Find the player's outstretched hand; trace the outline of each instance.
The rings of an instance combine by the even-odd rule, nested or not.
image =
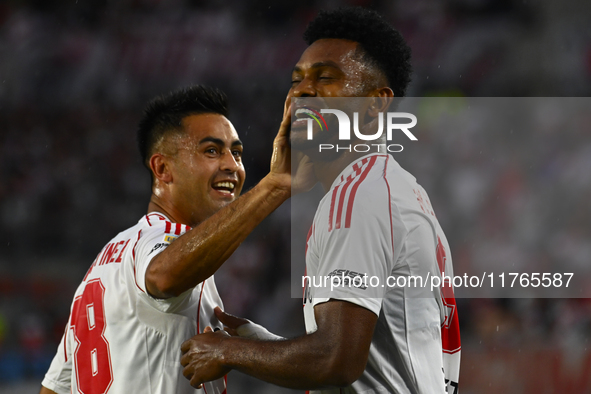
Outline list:
[[[227,332],[221,330],[214,333],[211,327],[206,327],[203,334],[199,334],[184,342],[181,347],[182,356],[180,364],[184,367],[183,372],[184,377],[190,380],[190,385],[196,388],[201,388],[203,383],[221,378],[228,373],[231,369],[223,366],[220,359],[221,357],[219,349],[221,342],[230,337]]]

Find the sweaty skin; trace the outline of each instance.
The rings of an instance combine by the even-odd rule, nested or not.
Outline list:
[[[244,179],[244,169],[240,160],[241,148],[235,131],[227,119],[220,115],[209,114],[190,116],[183,121],[188,136],[180,139],[181,144],[163,149],[151,156],[150,163],[155,179],[154,191],[149,206],[148,212],[156,211],[164,213],[173,221],[194,226],[151,261],[146,274],[146,287],[151,295],[158,298],[167,298],[179,295],[212,275],[256,226],[291,195],[291,150],[288,143],[290,114],[287,103],[284,117],[274,141],[270,172],[249,192],[238,198]],[[221,180],[233,180],[237,183],[233,193],[221,192],[211,187]],[[39,394],[57,394],[42,385]]]
[[[155,153],[150,161],[155,180],[155,190],[160,190],[159,195],[153,194],[148,210],[165,213],[173,222],[188,224],[194,228],[178,239],[151,261],[146,274],[146,286],[149,293],[156,298],[168,298],[177,296],[211,276],[236,249],[251,231],[267,216],[286,200],[291,195],[291,175],[290,148],[287,142],[290,118],[290,112],[286,111],[274,143],[270,172],[256,186],[238,199],[244,180],[244,168],[240,159],[242,146],[232,125],[221,115],[195,115],[185,118],[186,135],[178,148],[178,153],[171,157]],[[235,182],[237,187],[231,192],[216,190],[215,186],[219,181]]]
[[[366,106],[358,112],[365,112],[377,121],[378,112],[385,112],[389,105],[394,94],[391,88],[387,87],[387,81],[382,72],[364,62],[358,48],[359,44],[353,41],[340,39],[319,39],[305,50],[292,72],[292,85],[288,94],[288,98],[317,98],[328,101],[334,97],[376,97],[375,101],[365,100]],[[313,163],[315,176],[327,191],[335,178],[347,165],[365,153],[343,151],[340,155],[332,157],[330,161],[325,161],[326,154],[318,154],[318,138],[315,137],[312,144],[308,143],[305,129],[291,129],[291,145],[294,150],[303,152]],[[385,141],[376,140],[375,143],[384,143]]]
[[[232,369],[237,370],[262,380],[278,385],[295,389],[318,389],[347,386],[359,378],[365,368],[377,316],[372,312],[349,302],[337,300],[316,305],[315,314],[318,327],[317,332],[297,338],[277,341],[263,341],[229,336],[225,331],[209,332],[193,337],[182,345],[181,350],[184,354],[180,363],[185,367],[183,373],[193,387],[200,387],[201,383],[222,377]]]

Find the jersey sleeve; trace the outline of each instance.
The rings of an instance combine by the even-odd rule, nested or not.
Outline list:
[[[219,306],[223,311],[224,306],[216,287],[214,275],[213,275],[203,282],[200,297],[198,317],[198,333],[202,333],[205,328],[209,326],[213,329],[223,329],[223,324],[215,317],[214,308]]]
[[[72,365],[72,356],[70,347],[66,346],[68,342],[67,335],[69,331],[69,326],[67,326],[56,353],[48,371],[45,376],[42,382],[42,385],[58,394],[71,394]]]
[[[386,289],[385,285],[392,268],[393,252],[393,231],[390,216],[389,195],[361,188],[353,198],[350,222],[346,221],[337,224],[339,206],[332,207],[327,215],[320,215],[319,220],[334,220],[327,225],[316,226],[314,237],[316,248],[310,252],[315,254],[318,262],[317,279],[323,281],[322,285],[315,286],[314,305],[332,298],[347,301],[366,308],[379,315],[382,301]],[[343,206],[343,211],[348,206],[347,201]],[[342,215],[347,215],[346,210]]]
[[[149,227],[144,227],[138,235],[138,238],[133,250],[135,283],[143,298],[150,304],[157,309],[166,312],[172,309],[191,293],[190,289],[177,297],[173,297],[168,299],[157,299],[150,296],[146,287],[145,276],[149,265],[152,259],[167,248],[173,242],[191,228],[188,226],[163,220],[159,221],[154,221]]]

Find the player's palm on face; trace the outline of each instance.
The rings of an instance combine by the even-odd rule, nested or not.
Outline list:
[[[293,164],[298,166],[294,168],[292,165],[292,195],[308,191],[318,182],[314,172],[314,167],[308,156],[307,156],[300,152],[295,152],[294,155]]]
[[[289,132],[291,128],[291,113],[290,106],[287,106],[284,110],[283,118],[273,144],[273,151],[271,161],[271,173],[275,175],[278,179],[281,179],[281,183],[285,186],[289,187],[291,172],[291,150],[289,144]]]
[[[224,339],[229,337],[229,334],[224,331],[213,332],[210,327],[207,327],[203,334],[199,334],[183,343],[181,349],[182,352],[181,363],[184,368],[183,375],[190,380],[190,385],[196,388],[201,388],[202,383],[215,380],[221,378],[227,374],[231,369],[223,366],[220,360],[220,354],[219,347]]]
[[[291,99],[289,96],[285,102],[283,119],[280,126],[279,131],[274,141],[273,154],[271,162],[271,172],[282,179],[283,184],[291,188],[291,196],[311,189],[317,182],[310,159],[301,152],[292,152],[289,141],[289,135],[291,127]]]

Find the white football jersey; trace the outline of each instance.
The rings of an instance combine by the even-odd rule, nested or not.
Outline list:
[[[314,306],[332,299],[349,301],[372,311],[378,318],[372,340],[366,369],[358,380],[347,388],[320,391],[324,393],[389,393],[456,394],[459,374],[460,354],[459,328],[453,288],[430,287],[430,277],[453,276],[452,262],[447,241],[433,211],[426,192],[389,154],[374,154],[365,156],[350,164],[337,178],[329,191],[320,203],[308,236],[306,255],[306,279],[304,294],[304,312],[307,333],[314,332],[317,328],[314,316]],[[322,282],[327,276],[329,280],[325,286]],[[331,289],[332,280],[336,287]]]
[[[42,383],[46,387],[60,394],[80,393],[85,394],[127,394],[140,392],[148,394],[225,393],[225,378],[205,384],[202,390],[193,389],[182,374],[180,346],[183,342],[208,326],[223,328],[212,311],[217,306],[223,307],[212,276],[194,288],[176,297],[164,300],[152,298],[147,292],[145,284],[145,274],[151,259],[166,248],[170,243],[190,229],[187,225],[170,222],[163,214],[151,213],[140,219],[138,224],[120,233],[108,243],[98,255],[76,291],[72,305],[70,317],[56,355]]]

